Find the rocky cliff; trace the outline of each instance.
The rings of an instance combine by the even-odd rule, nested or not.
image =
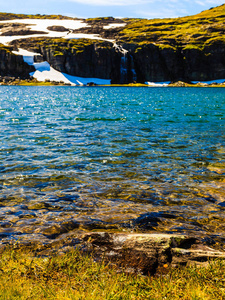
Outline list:
[[[61,72],[76,76],[95,78],[111,79],[112,83],[146,82],[147,81],[153,82],[170,81],[183,81],[187,82],[194,81],[204,81],[225,78],[225,45],[223,41],[215,41],[201,49],[193,47],[177,47],[166,45],[145,44],[141,46],[127,43],[123,43],[120,47],[115,47],[112,43],[95,41],[76,40],[72,43],[61,39],[42,40],[30,39],[29,42],[25,41],[15,42],[16,46],[39,52],[44,60],[48,61],[52,67]]]
[[[22,48],[28,49],[28,50],[40,53],[41,56],[34,58],[38,60],[48,61],[52,67],[58,71],[71,75],[83,77],[110,79],[112,83],[117,83],[121,81],[120,67],[122,54],[114,47],[112,43],[105,41],[81,39],[75,40],[55,39],[31,38],[27,40],[18,40],[13,42],[15,49]]]
[[[29,73],[35,70],[34,69],[34,68],[25,63],[22,56],[13,54],[10,47],[6,47],[0,44],[0,75],[3,76],[12,76],[16,78],[18,77],[25,78],[29,78]]]
[[[111,79],[112,83],[146,82],[175,81],[204,81],[225,78],[225,4],[194,16],[172,19],[156,19],[152,20],[136,19],[127,19],[119,20],[112,18],[104,18],[88,19],[84,21],[88,26],[73,31],[75,33],[96,34],[104,40],[82,39],[73,40],[50,38],[34,38],[12,41],[14,49],[22,48],[40,53],[39,61],[42,59],[48,61],[52,67],[61,72],[76,76],[94,78]],[[23,72],[21,58],[11,64],[13,56],[5,53],[0,73],[5,75],[14,64],[16,73]],[[53,26],[49,29],[53,31],[71,30],[67,28]],[[4,66],[6,59],[10,62],[8,67]],[[27,73],[28,67],[24,65],[24,73]],[[106,38],[114,39],[114,42],[106,41]],[[121,26],[110,26],[114,23]],[[4,29],[3,35],[8,31]]]
[[[75,49],[72,47],[67,47],[67,49],[61,49],[60,53],[55,51],[52,47],[46,49],[46,46],[42,46],[38,49],[42,55],[44,60],[46,60],[57,70],[71,75],[83,77],[111,79],[113,83],[119,81],[120,60],[120,56],[111,45],[107,42],[101,42],[96,41],[86,45],[80,49]],[[84,40],[76,42],[76,44],[83,41]]]
[[[217,42],[208,46],[203,49],[191,48],[185,48],[180,47],[176,48],[168,46],[164,47],[152,44],[143,46],[135,49],[133,55],[137,76],[137,82],[153,81],[183,81],[187,82],[194,81],[205,81],[225,78],[225,44],[222,42]]]

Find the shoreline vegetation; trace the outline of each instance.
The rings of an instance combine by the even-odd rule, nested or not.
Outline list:
[[[223,256],[218,256],[219,252],[211,252],[218,255],[210,255],[211,248],[190,237],[176,235],[138,234],[110,234],[102,232],[88,233],[82,235],[82,243],[71,244],[72,240],[66,245],[54,243],[49,249],[47,245],[34,244],[30,243],[26,244],[18,243],[0,246],[0,299],[8,300],[19,299],[100,299],[139,299],[202,300],[225,299],[225,261]],[[169,263],[164,257],[169,255],[169,248],[175,257]],[[120,254],[114,259],[107,255],[115,250]],[[118,249],[118,245],[126,240],[123,252]],[[154,263],[155,250],[158,254],[158,264]],[[140,246],[146,252],[143,256]],[[134,246],[133,252],[129,252],[132,245]],[[184,261],[182,256],[187,256]],[[191,252],[188,254],[189,246]],[[194,258],[192,262],[189,257]]]
[[[77,85],[72,85],[67,83],[55,81],[48,81],[50,80],[42,81],[38,81],[37,79],[33,78],[28,79],[24,79],[9,77],[1,77],[0,80],[0,86],[75,86]],[[163,87],[225,87],[225,82],[221,83],[218,83],[214,82],[209,84],[201,82],[195,83],[190,83],[179,81],[171,83]],[[159,86],[140,83],[118,84],[101,85],[90,82],[86,85],[82,86],[100,86],[107,87],[105,86],[114,87],[157,87]],[[81,87],[82,85],[78,85],[76,86]]]
[[[174,238],[174,243],[167,239],[164,244],[157,238],[158,244],[151,241],[136,240],[128,239],[128,234],[121,239],[114,237],[112,232],[101,239],[101,234],[87,236],[79,243],[76,235],[66,236],[68,243],[56,238],[50,245],[39,242],[36,246],[32,247],[32,239],[22,246],[22,240],[14,244],[0,246],[0,300],[27,299],[102,299],[139,299],[202,300],[225,299],[225,257],[224,238],[214,244],[210,241],[205,243],[189,236],[187,243],[180,238]],[[125,19],[121,20],[127,26],[108,29],[104,29],[105,25],[111,24],[112,19],[81,19],[91,25],[96,25],[77,29],[72,33],[89,34],[96,34],[107,40],[114,38],[119,45],[120,55],[115,52],[121,61],[126,61],[126,53],[130,54],[126,70],[131,71],[133,58],[139,66],[144,66],[143,73],[139,69],[138,78],[132,79],[135,83],[98,85],[92,82],[83,85],[75,85],[61,81],[39,81],[33,77],[29,77],[30,72],[29,67],[26,72],[27,76],[20,72],[20,59],[16,60],[18,73],[15,73],[15,63],[10,64],[14,67],[8,71],[7,55],[24,43],[26,49],[39,51],[42,56],[36,59],[42,59],[50,48],[52,62],[60,62],[63,58],[72,56],[75,51],[82,63],[86,51],[93,46],[94,41],[90,40],[87,44],[84,40],[74,43],[72,51],[63,39],[66,48],[57,49],[58,44],[50,41],[46,45],[36,38],[31,44],[32,39],[23,41],[17,41],[12,47],[0,46],[5,63],[5,68],[1,74],[10,76],[0,76],[0,86],[35,86],[102,87],[159,87],[153,84],[136,83],[135,81],[147,82],[147,78],[156,78],[160,81],[166,78],[165,70],[174,73],[173,80],[167,87],[208,87],[216,88],[225,87],[225,83],[190,83],[195,77],[195,71],[193,60],[197,62],[197,71],[202,70],[207,78],[223,78],[224,71],[223,64],[220,60],[225,45],[224,32],[224,15],[225,5],[217,7],[194,16],[172,19],[159,20]],[[73,18],[54,15],[49,16],[0,13],[0,19],[8,21],[17,18],[73,20]],[[151,54],[151,64],[157,67],[153,73],[148,73],[149,61],[145,58]],[[99,48],[106,58],[110,50],[110,46],[106,44]],[[1,27],[5,30],[5,36],[10,36],[12,29],[8,23]],[[112,249],[113,241],[124,241],[128,244],[118,246],[119,242]],[[28,29],[24,25],[17,29],[23,32]],[[163,65],[156,63],[160,60],[166,61]],[[185,70],[184,74],[179,75],[180,69]],[[160,66],[161,73],[158,77],[158,66]],[[141,267],[145,268],[145,273],[140,272]],[[188,76],[189,68],[192,74]],[[179,78],[185,81],[175,81]],[[34,49],[38,45],[41,49]],[[148,264],[146,270],[144,263]],[[151,273],[150,267],[155,271]],[[119,21],[113,20],[114,24]],[[30,33],[29,29],[26,34]]]
[[[208,300],[225,298],[224,278],[225,270],[225,261],[219,260],[212,261],[206,266],[200,268],[196,265],[184,266],[174,269],[165,264],[163,270],[158,274],[154,276],[145,276],[130,273],[123,269],[118,270],[115,266],[107,264],[102,260],[97,262],[91,255],[84,254],[78,249],[72,250],[62,254],[56,254],[48,256],[40,256],[26,250],[8,248],[1,253],[0,266],[0,299],[66,299],[141,299],[169,299],[174,300],[183,299]]]

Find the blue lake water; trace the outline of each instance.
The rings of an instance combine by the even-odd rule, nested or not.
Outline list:
[[[25,237],[31,239],[52,238],[72,230],[112,230],[178,232],[197,234],[224,235],[225,228],[225,88],[165,88],[109,87],[17,87],[1,86],[0,91],[0,236],[3,241]]]

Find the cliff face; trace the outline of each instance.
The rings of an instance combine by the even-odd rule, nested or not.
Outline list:
[[[115,47],[111,42],[95,40],[81,39],[70,40],[60,39],[55,39],[32,38],[25,40],[16,40],[11,43],[15,49],[21,48],[40,53],[41,56],[34,57],[38,61],[43,60],[47,62],[56,70],[67,74],[80,77],[110,79],[112,83],[118,83],[120,82],[125,83],[122,77],[121,70],[121,62],[124,55],[119,48]]]
[[[216,79],[225,78],[225,45],[222,43],[213,44],[201,50],[196,48],[185,48],[187,49],[168,47],[162,48],[159,46],[152,44],[138,48],[133,52],[133,56],[137,75],[137,80],[141,82],[148,81],[156,82],[165,81],[176,81],[180,80],[189,82],[190,81],[204,81]]]
[[[184,46],[176,47],[168,45],[146,44],[141,45],[125,43],[117,47],[109,42],[104,42],[85,40],[74,40],[73,42],[60,39],[42,40],[44,39],[29,39],[29,41],[24,40],[15,42],[16,47],[24,48],[33,51],[38,52],[42,55],[42,59],[48,61],[52,67],[61,72],[80,77],[110,79],[112,83],[147,82],[180,81],[204,81],[225,78],[225,44],[221,41],[217,41],[206,46],[202,49],[195,47]],[[23,72],[24,65],[18,56],[16,63],[10,62],[17,57],[4,57],[3,61],[9,60],[9,67],[15,65],[18,71]]]
[[[120,56],[115,50],[109,43],[105,42],[100,44],[96,43],[86,46],[81,50],[76,51],[72,48],[64,49],[61,53],[57,54],[53,48],[47,48],[44,46],[40,47],[40,52],[43,56],[43,59],[48,61],[52,67],[61,72],[76,76],[92,78],[112,79],[112,82],[119,82],[120,64]]]
[[[29,73],[35,70],[34,69],[34,68],[25,63],[22,56],[16,55],[12,53],[8,47],[1,47],[0,50],[0,75],[3,76],[9,76],[25,78],[29,78]]]
[[[41,38],[33,38],[13,41],[12,44],[16,49],[21,48],[40,53],[43,59],[49,62],[52,67],[61,72],[80,77],[110,79],[112,83],[146,82],[177,81],[205,81],[217,79],[225,79],[225,4],[194,16],[171,19],[156,19],[152,20],[138,19],[128,19],[118,20],[111,18],[100,18],[84,20],[89,26],[74,30],[62,27],[52,26],[51,31],[64,31],[68,29],[68,33],[98,34],[103,39],[108,38],[113,39],[114,43],[108,41],[87,39]],[[0,74],[17,73],[27,73],[28,67],[19,59],[7,53],[2,53],[1,67]],[[123,26],[110,27],[111,22],[119,23]]]

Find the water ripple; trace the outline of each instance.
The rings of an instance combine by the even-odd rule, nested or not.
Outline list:
[[[0,235],[5,239],[33,233],[53,238],[67,230],[74,230],[78,228],[141,230],[171,232],[196,232],[220,235],[225,231],[224,213],[225,187],[224,175],[225,171],[225,93],[225,89],[181,88],[124,88],[95,87],[91,88],[53,87],[0,87]]]

